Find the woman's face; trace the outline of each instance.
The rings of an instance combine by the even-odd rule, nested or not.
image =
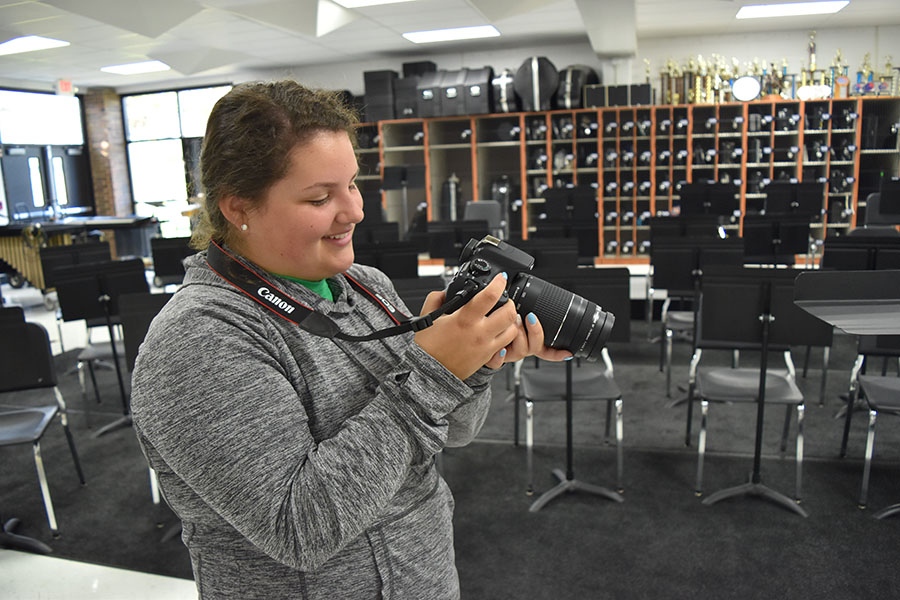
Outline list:
[[[347,132],[321,131],[304,144],[295,147],[291,152],[289,169],[286,176],[271,186],[265,194],[259,208],[248,211],[245,216],[247,230],[237,232],[239,250],[249,259],[269,272],[315,281],[347,271],[354,259],[352,236],[355,224],[363,219],[362,198],[355,182],[359,167]]]

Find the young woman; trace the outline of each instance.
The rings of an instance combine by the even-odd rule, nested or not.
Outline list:
[[[132,409],[136,433],[151,467],[157,472],[166,500],[181,520],[201,598],[353,598],[453,599],[459,595],[452,536],[453,496],[434,466],[434,457],[443,447],[465,445],[478,433],[489,407],[491,374],[505,362],[532,355],[559,361],[570,353],[545,347],[540,324],[530,315],[522,322],[510,302],[488,315],[506,286],[502,275],[455,312],[439,317],[429,329],[370,341],[331,339],[306,332],[286,310],[288,300],[330,318],[345,335],[364,335],[396,325],[384,303],[372,301],[369,292],[406,311],[386,275],[353,262],[352,230],[363,218],[361,197],[354,182],[358,169],[353,143],[356,117],[331,94],[283,81],[238,85],[217,103],[210,116],[201,157],[205,202],[193,243],[208,249],[186,260],[185,282],[154,321],[140,351],[133,376]],[[422,313],[436,310],[445,299],[442,291],[429,295]],[[256,295],[241,288],[235,277],[262,283]]]

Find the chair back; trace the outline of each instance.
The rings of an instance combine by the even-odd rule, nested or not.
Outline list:
[[[858,343],[858,354],[873,356],[890,357],[896,357],[900,356],[900,335],[865,335],[859,336]]]
[[[854,235],[826,239],[824,246],[822,261],[822,268],[833,270],[854,270],[895,269],[900,268],[900,236],[893,237],[877,231],[872,235],[857,235],[854,229]]]
[[[56,372],[48,334],[41,324],[28,322],[0,324],[0,392],[8,392],[56,386]]]
[[[143,261],[139,258],[121,261],[111,261],[91,263],[73,266],[58,274],[56,288],[63,319],[65,321],[97,319],[106,318],[108,309],[110,316],[118,315],[118,299],[121,294],[147,292],[149,288],[146,278]],[[102,299],[108,297],[109,300],[105,308]]]
[[[125,351],[126,364],[129,371],[133,370],[136,357],[141,343],[142,343],[152,321],[173,295],[169,293],[124,293],[119,298],[119,315],[122,328]]]
[[[184,259],[197,252],[189,246],[190,237],[179,237],[175,238],[151,238],[150,243],[155,276],[163,284],[175,283],[180,284],[185,276],[185,271],[182,263]]]
[[[697,332],[697,347],[702,348],[739,349],[760,349],[762,345],[763,323],[759,316],[770,313],[774,319],[769,322],[769,335],[768,344],[770,349],[786,349],[793,345],[808,345],[806,339],[815,336],[824,336],[832,330],[831,326],[806,312],[794,303],[794,281],[799,273],[792,269],[748,268],[713,266],[704,271]]]
[[[466,203],[464,211],[464,219],[470,221],[486,221],[490,230],[495,231],[501,227],[502,223],[502,208],[500,202],[493,200],[481,200],[476,202],[470,201]]]
[[[11,306],[9,307],[0,307],[0,325],[8,324],[25,323],[25,317],[23,308],[18,306]]]

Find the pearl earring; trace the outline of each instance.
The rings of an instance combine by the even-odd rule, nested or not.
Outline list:
[[[243,231],[247,231],[248,227],[249,226],[245,223],[241,225],[241,230]]]

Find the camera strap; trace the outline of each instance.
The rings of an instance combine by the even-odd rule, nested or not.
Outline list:
[[[210,268],[225,281],[274,314],[314,335],[351,341],[371,341],[429,327],[437,317],[462,305],[469,294],[459,295],[428,315],[413,317],[406,316],[382,295],[367,288],[348,274],[344,273],[349,283],[367,299],[386,312],[396,325],[367,335],[355,336],[343,333],[334,321],[301,302],[297,301],[236,259],[213,240],[207,249],[207,262]]]

